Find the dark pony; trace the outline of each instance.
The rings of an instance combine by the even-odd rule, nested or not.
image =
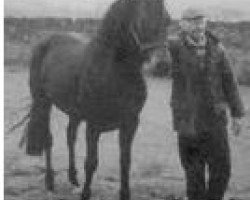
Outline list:
[[[142,73],[143,62],[149,58],[153,50],[165,47],[166,33],[170,18],[164,6],[164,0],[119,0],[112,4],[104,18],[96,36],[86,45],[81,40],[68,35],[53,35],[35,47],[31,61],[30,72],[30,90],[32,98],[32,105],[27,126],[27,132],[26,151],[28,155],[38,156],[45,152],[47,169],[46,176],[46,187],[50,190],[54,189],[53,171],[51,160],[52,136],[49,129],[50,113],[53,104],[69,116],[69,122],[67,130],[67,141],[69,152],[69,165],[68,176],[71,183],[78,186],[77,173],[75,166],[75,157],[74,148],[76,140],[76,130],[82,120],[86,121],[86,146],[85,179],[81,199],[89,200],[91,192],[90,187],[93,175],[97,167],[98,161],[98,140],[102,132],[119,129],[121,177],[121,183],[120,198],[126,200],[130,199],[129,176],[131,157],[131,146],[139,121],[139,115],[146,99],[146,88]]]

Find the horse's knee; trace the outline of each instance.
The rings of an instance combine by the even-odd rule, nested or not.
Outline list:
[[[72,146],[74,143],[74,139],[73,134],[69,131],[68,130],[67,137],[67,144],[68,146]]]
[[[48,148],[51,148],[53,145],[53,139],[52,135],[48,130],[48,134],[46,135],[45,146],[46,150]]]
[[[85,161],[85,170],[88,171],[95,171],[97,169],[98,163],[98,159],[96,158],[87,158]]]
[[[76,131],[78,123],[79,122],[69,122],[69,124],[67,128],[67,142],[68,146],[70,146],[74,144],[76,140]]]
[[[121,188],[120,193],[120,200],[130,200],[130,196],[131,196],[129,188]]]

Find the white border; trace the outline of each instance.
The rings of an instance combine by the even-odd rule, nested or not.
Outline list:
[[[4,1],[2,0],[0,2],[0,8],[1,22],[0,27],[1,41],[0,39],[1,47],[0,58],[1,62],[0,73],[1,80],[0,81],[1,94],[0,117],[1,118],[0,121],[1,133],[2,131],[0,142],[1,155],[0,168],[1,173],[0,186],[1,190],[0,195],[0,199],[4,199]]]

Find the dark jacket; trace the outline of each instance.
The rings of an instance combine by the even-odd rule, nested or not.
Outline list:
[[[182,128],[182,122],[185,121],[195,128],[200,127],[198,128],[206,129],[217,124],[226,124],[227,120],[226,113],[226,107],[229,107],[232,117],[242,117],[244,113],[243,105],[239,94],[238,85],[235,77],[231,68],[229,60],[223,46],[217,38],[208,31],[206,34],[207,39],[205,56],[201,58],[197,55],[193,46],[189,46],[183,38],[181,37],[175,40],[169,40],[169,49],[172,56],[172,76],[173,80],[171,104],[173,115],[174,129],[178,131]]]

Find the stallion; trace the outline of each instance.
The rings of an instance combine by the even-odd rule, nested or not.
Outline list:
[[[26,154],[34,156],[41,156],[44,151],[46,158],[46,170],[45,183],[48,190],[54,190],[54,181],[53,168],[51,162],[52,137],[49,126],[51,108],[53,104],[70,117],[67,129],[67,142],[69,154],[69,160],[68,179],[74,185],[79,186],[77,178],[77,171],[75,167],[75,146],[77,129],[81,121],[86,121],[86,148],[85,171],[85,180],[81,196],[81,200],[88,200],[91,195],[90,185],[98,164],[98,141],[102,132],[118,129],[119,133],[121,179],[120,200],[130,200],[129,177],[131,158],[131,147],[139,121],[139,116],[146,99],[146,86],[142,72],[143,63],[149,59],[154,50],[166,47],[167,28],[170,22],[170,18],[162,0],[117,0],[110,7],[101,23],[96,35],[87,45],[79,39],[69,35],[55,34],[44,40],[35,47],[31,58],[29,83],[32,102],[27,125],[26,142]]]

